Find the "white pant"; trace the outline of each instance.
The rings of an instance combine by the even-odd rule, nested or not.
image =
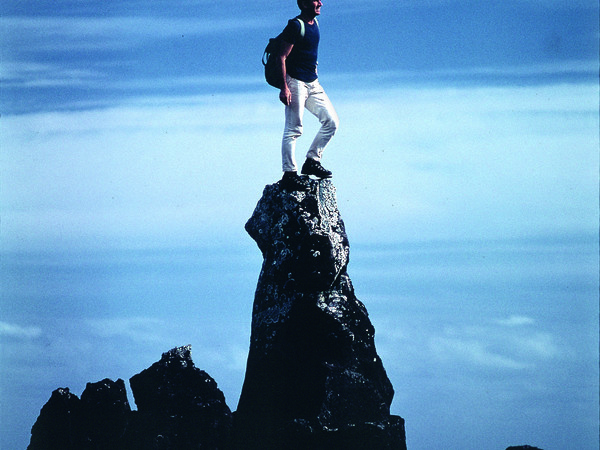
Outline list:
[[[307,83],[293,78],[287,75],[287,83],[292,95],[291,103],[285,107],[285,125],[282,142],[282,165],[283,171],[297,171],[295,156],[296,139],[302,135],[302,121],[305,108],[315,116],[321,122],[321,127],[315,137],[307,153],[307,157],[320,161],[323,150],[335,133],[339,123],[338,117],[328,97],[317,80]]]

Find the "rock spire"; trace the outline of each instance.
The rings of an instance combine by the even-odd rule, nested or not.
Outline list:
[[[234,420],[234,448],[247,450],[304,449],[340,449],[405,450],[404,420],[389,413],[394,391],[375,348],[374,330],[365,307],[356,297],[347,270],[349,258],[349,243],[336,201],[336,192],[331,180],[310,180],[310,192],[287,192],[277,183],[266,187],[246,228],[262,252],[263,262],[254,299],[251,338],[245,381]]]

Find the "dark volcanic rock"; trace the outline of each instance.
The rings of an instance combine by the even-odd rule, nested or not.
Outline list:
[[[234,449],[302,449],[367,449],[372,450],[405,449],[404,420],[389,413],[394,391],[374,346],[374,330],[364,306],[356,297],[351,281],[346,271],[349,255],[349,244],[335,198],[335,189],[330,180],[311,181],[311,192],[286,192],[277,184],[267,186],[252,216],[246,224],[246,230],[256,240],[264,259],[254,299],[251,341],[245,380],[234,422]]]
[[[535,447],[527,445],[524,445],[520,446],[512,446],[507,448],[506,450],[543,450],[536,447]]]
[[[32,436],[27,450],[72,450],[99,449],[113,450],[123,448],[121,444],[131,411],[127,399],[124,381],[120,379],[115,382],[108,379],[95,383],[88,383],[80,399],[75,395],[70,393],[68,388],[57,389],[43,408],[38,419],[32,428]]]
[[[126,449],[170,449],[174,450],[195,449],[206,449],[215,450],[224,448],[231,426],[232,417],[222,392],[218,389],[217,384],[207,373],[195,367],[191,357],[191,346],[177,348],[163,354],[161,360],[129,380],[138,410],[133,417],[132,424],[126,438]]]
[[[82,434],[85,438],[85,448],[94,449],[100,448],[105,449],[119,449],[126,429],[131,411],[127,398],[126,388],[123,380],[119,378],[116,382],[109,379],[105,379],[96,383],[87,383],[86,388],[81,396],[81,428]]]
[[[28,450],[195,450],[223,450],[231,429],[232,415],[225,402],[224,396],[210,376],[194,366],[191,356],[191,348],[187,346],[174,349],[163,354],[160,361],[130,379],[130,383],[139,411],[131,411],[128,401],[124,381],[120,379],[115,382],[108,379],[95,383],[88,383],[80,399],[69,392],[68,388],[55,390],[32,428],[32,436]]]
[[[39,416],[32,428],[32,434],[28,450],[78,450],[81,448],[82,438],[80,431],[80,399],[75,395],[70,393],[68,388],[59,388],[52,392],[50,399],[42,408]]]

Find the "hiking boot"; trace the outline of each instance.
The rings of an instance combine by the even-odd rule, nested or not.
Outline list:
[[[315,160],[311,158],[307,158],[305,162],[302,167],[301,173],[307,175],[313,175],[320,179],[327,178],[332,178],[332,172],[324,168],[319,161]]]
[[[281,186],[285,189],[289,191],[301,191],[305,192],[310,190],[310,186],[309,181],[299,176],[296,171],[285,171],[281,181]]]

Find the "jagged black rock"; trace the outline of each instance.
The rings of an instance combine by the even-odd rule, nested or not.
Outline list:
[[[263,255],[263,263],[254,299],[250,348],[245,379],[238,407],[234,417],[233,450],[312,449],[340,449],[401,450],[406,449],[403,418],[389,414],[394,391],[374,346],[374,330],[365,307],[356,297],[347,270],[349,258],[349,243],[337,205],[335,189],[330,180],[310,180],[310,191],[288,193],[277,184],[267,186],[252,216],[246,224],[246,230],[256,242]]]
[[[133,412],[128,404],[124,381],[120,379],[116,381],[106,379],[96,383],[88,383],[80,399],[66,388],[55,389],[34,425],[28,450],[147,450],[151,449],[172,450],[195,450],[200,448],[210,450],[224,450],[230,435],[232,415],[224,396],[213,379],[203,371],[195,367],[191,357],[191,346],[186,346],[173,349],[163,354],[160,361],[131,378],[130,382],[138,410]]]

